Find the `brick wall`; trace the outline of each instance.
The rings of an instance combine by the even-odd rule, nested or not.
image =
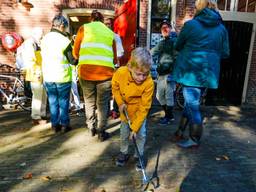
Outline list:
[[[33,27],[42,27],[46,32],[50,30],[52,18],[57,14],[61,13],[62,9],[69,8],[83,8],[102,9],[115,10],[115,8],[119,7],[123,0],[97,0],[99,1],[91,0],[76,0],[78,1],[70,0],[54,0],[50,1],[28,0],[34,6],[30,10],[23,6],[24,4],[19,3],[15,0],[1,0],[0,9],[0,35],[6,32],[16,32],[21,35],[25,39],[30,36],[30,32]],[[15,67],[15,58],[14,53],[6,51],[0,44],[0,64],[8,64],[6,65],[0,65],[0,74],[8,74],[16,76],[18,75],[16,70],[11,67]],[[0,79],[0,86],[5,89],[9,89],[8,87],[9,81],[5,79]],[[2,98],[0,94],[0,101]]]
[[[54,16],[58,11],[54,6],[54,5],[49,3],[48,1],[44,1],[30,0],[34,7],[28,11],[22,4],[14,3],[17,1],[3,0],[0,6],[0,21],[1,25],[0,30],[0,35],[5,32],[12,31],[19,33],[23,38],[29,37],[31,29],[36,26],[39,27],[43,27],[46,31],[50,29],[51,21]],[[11,64],[9,65],[14,65],[14,54],[6,51],[0,45],[0,63]]]
[[[16,0],[1,0],[0,9],[0,25],[1,23],[0,31],[0,35],[6,32],[10,31],[14,31],[20,34],[23,38],[27,38],[30,34],[31,29],[36,26],[39,27],[43,27],[47,32],[51,26],[51,20],[56,14],[60,13],[62,9],[67,8],[82,8],[105,9],[113,10],[117,7],[122,3],[122,0],[101,0],[97,1],[93,0],[76,0],[78,1],[70,0],[62,0],[48,1],[28,0],[34,6],[29,11],[20,3],[16,3]],[[0,63],[11,64],[9,65],[14,65],[14,57],[13,53],[9,53],[0,46]]]

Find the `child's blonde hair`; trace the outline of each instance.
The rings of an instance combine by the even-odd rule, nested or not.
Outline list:
[[[196,0],[196,3],[195,1],[197,11],[199,11],[207,7],[208,8],[217,10],[218,9],[217,6],[217,0]]]
[[[128,62],[128,65],[131,67],[141,68],[150,69],[152,64],[152,57],[150,53],[146,48],[138,47],[139,48],[135,48],[131,53],[131,56]]]

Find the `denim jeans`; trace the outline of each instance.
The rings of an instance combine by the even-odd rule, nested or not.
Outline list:
[[[202,91],[203,88],[194,87],[190,87],[184,86],[183,89],[183,94],[185,102],[184,106],[183,115],[183,116],[188,118],[190,124],[202,124],[202,118],[200,110],[200,99]]]
[[[48,97],[51,119],[52,126],[60,125],[65,126],[69,126],[70,122],[69,111],[69,105],[71,86],[71,82],[63,83],[48,82],[44,82],[44,85],[46,89]]]
[[[84,80],[80,78],[79,80],[81,87],[83,91],[83,94],[85,106],[86,122],[88,128],[91,129],[96,128],[98,132],[104,131],[105,128],[107,123],[109,107],[109,102],[111,98],[111,80],[103,81],[90,81]],[[97,117],[96,114],[96,108],[97,110]],[[96,123],[97,121],[97,125],[96,127]]]
[[[120,129],[120,141],[121,139],[120,152],[121,152],[125,154],[128,154],[129,142],[129,138],[130,132],[129,125],[127,123],[123,122],[121,122]],[[140,155],[143,155],[144,153],[144,147],[146,140],[146,121],[145,119],[141,127],[136,136],[136,141]],[[139,157],[135,149],[135,152],[134,157]]]

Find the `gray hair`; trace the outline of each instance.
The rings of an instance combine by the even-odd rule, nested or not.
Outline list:
[[[62,15],[58,15],[54,17],[52,21],[52,26],[55,27],[60,27],[62,24],[64,27],[68,27],[68,23],[67,19],[63,16]]]

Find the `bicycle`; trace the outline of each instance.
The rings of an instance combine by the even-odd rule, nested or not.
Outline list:
[[[31,98],[27,96],[26,97],[25,88],[23,81],[18,77],[12,75],[8,75],[0,74],[0,92],[3,97],[2,101],[0,101],[0,110],[5,104],[8,105],[13,106],[13,108],[16,108],[17,105],[21,107],[23,110],[27,111],[31,111]],[[6,85],[4,89],[4,84]],[[8,81],[8,86],[7,84]],[[4,102],[6,103],[1,103]]]
[[[177,105],[180,109],[183,109],[184,107],[184,101],[185,103],[182,90],[182,85],[178,83],[176,85],[175,97]],[[208,89],[206,87],[202,92],[200,99],[200,105],[204,105],[206,100],[206,97]]]

